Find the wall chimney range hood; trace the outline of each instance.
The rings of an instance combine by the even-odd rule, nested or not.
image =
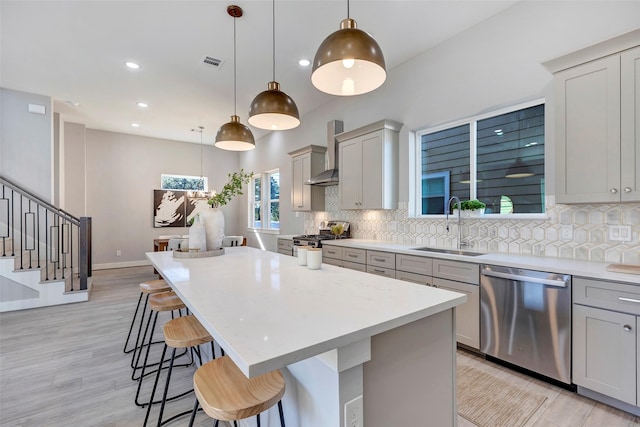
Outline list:
[[[343,122],[339,120],[333,120],[327,123],[327,147],[328,169],[313,177],[312,177],[304,183],[308,185],[326,186],[337,185],[339,181],[338,164],[339,148],[335,136],[338,134],[343,132]]]

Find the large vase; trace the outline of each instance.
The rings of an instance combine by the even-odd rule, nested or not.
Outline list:
[[[196,215],[194,221],[189,230],[189,249],[197,249],[202,252],[206,251],[206,236],[204,226],[201,219],[200,215]]]
[[[210,251],[218,249],[222,247],[222,241],[224,237],[224,217],[222,212],[217,208],[209,208],[202,211],[199,215],[204,226],[206,239],[206,247],[207,251]]]

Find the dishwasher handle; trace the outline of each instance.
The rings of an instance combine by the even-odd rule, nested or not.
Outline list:
[[[567,284],[566,280],[548,279],[534,277],[509,273],[505,273],[487,270],[483,270],[482,275],[506,279],[510,280],[514,280],[527,282],[546,285],[555,287],[559,287],[566,288]]]

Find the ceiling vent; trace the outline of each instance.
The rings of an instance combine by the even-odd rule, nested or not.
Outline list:
[[[222,66],[223,62],[221,59],[213,58],[215,57],[206,56],[203,61],[204,64],[208,66],[213,68],[218,69]]]

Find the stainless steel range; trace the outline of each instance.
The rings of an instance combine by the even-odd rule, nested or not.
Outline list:
[[[322,224],[319,230],[319,234],[313,235],[301,235],[293,237],[294,251],[295,253],[295,246],[311,246],[317,248],[322,247],[322,241],[329,239],[337,239],[350,238],[350,224],[345,221],[328,221],[324,227]],[[343,230],[342,234],[336,236],[331,231],[334,226],[342,226]]]

